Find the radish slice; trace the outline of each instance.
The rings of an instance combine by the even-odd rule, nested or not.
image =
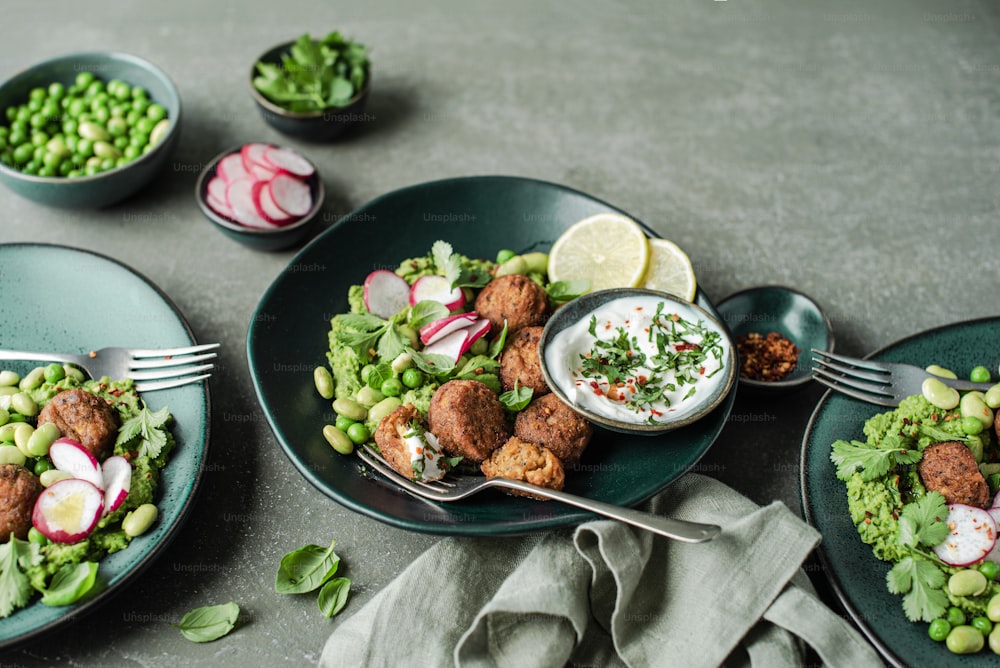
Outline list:
[[[207,183],[207,192],[209,197],[214,197],[220,200],[224,201],[226,196],[227,183],[221,176],[216,175]]]
[[[224,199],[219,199],[209,194],[206,198],[207,204],[218,214],[224,217],[231,219],[233,218],[233,213],[231,208]]]
[[[386,320],[408,306],[409,286],[406,280],[389,270],[376,270],[366,277],[363,287],[363,298],[366,306],[371,313]]]
[[[994,544],[994,545],[984,558],[985,560],[989,560],[1000,563],[1000,538]],[[994,506],[986,510],[1000,529],[1000,507]]]
[[[294,216],[283,210],[275,204],[271,195],[270,181],[258,181],[253,183],[252,188],[252,194],[257,213],[266,220],[271,223],[277,225],[287,224],[295,219]]]
[[[422,301],[427,300],[440,302],[453,311],[462,308],[465,303],[464,293],[460,287],[452,287],[450,281],[442,275],[427,275],[417,279],[412,286],[409,299],[412,306]]]
[[[229,183],[227,190],[227,202],[232,211],[232,218],[237,222],[248,227],[263,229],[268,229],[276,227],[257,212],[257,207],[253,195],[253,182],[248,178],[242,178]]]
[[[990,553],[996,543],[997,533],[997,525],[990,513],[983,509],[968,504],[948,504],[949,513],[947,520],[949,535],[943,542],[933,548],[938,557],[947,564],[958,566],[966,566],[976,563]]]
[[[285,174],[279,174],[270,181],[271,196],[278,207],[295,217],[302,217],[311,210],[313,202],[310,188],[308,184],[296,177]]]
[[[32,523],[40,532],[50,540],[57,543],[75,543],[87,537],[96,526],[104,511],[104,494],[95,486],[88,481],[77,478],[69,478],[52,484],[41,493],[36,501],[32,515]]]
[[[478,314],[474,312],[470,312],[451,315],[435,320],[420,328],[419,333],[421,342],[425,345],[429,345],[449,334],[459,329],[472,325],[478,318]]]
[[[425,347],[422,352],[425,354],[434,354],[446,356],[453,363],[457,363],[458,359],[467,351],[470,345],[468,328],[462,328],[438,340],[432,344]]]
[[[242,163],[247,172],[251,172],[255,165],[259,166],[275,174],[277,169],[267,162],[263,156],[264,152],[271,148],[269,144],[258,143],[249,143],[242,146],[240,152]]]
[[[269,146],[262,152],[262,164],[269,166],[276,170],[304,179],[312,176],[315,170],[310,162],[294,151],[284,148]]]
[[[132,470],[131,464],[124,457],[115,455],[106,459],[101,465],[104,495],[104,513],[108,514],[118,509],[127,497],[130,489]]]
[[[227,184],[241,178],[249,178],[249,175],[245,168],[240,153],[234,153],[224,157],[220,160],[215,173]]]
[[[62,437],[53,442],[49,451],[49,457],[54,467],[59,470],[68,473],[77,479],[83,480],[98,488],[104,486],[99,462],[90,451],[78,442],[70,438]]]
[[[469,335],[469,343],[470,347],[476,341],[490,331],[491,323],[488,319],[478,319],[470,328]]]

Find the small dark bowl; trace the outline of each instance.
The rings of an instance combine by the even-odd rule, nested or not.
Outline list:
[[[249,84],[251,94],[263,119],[281,133],[306,141],[319,142],[330,141],[336,138],[365,118],[364,112],[370,92],[372,77],[370,68],[364,87],[345,105],[312,112],[298,112],[290,111],[273,102],[260,93],[253,84],[253,79],[257,74],[256,65],[252,65],[250,73]],[[282,56],[287,53],[293,44],[294,40],[273,47],[258,58],[255,63],[259,61],[281,65]]]
[[[215,176],[219,161],[229,155],[240,151],[242,145],[227,150],[214,157],[202,170],[197,180],[195,188],[195,198],[203,214],[224,234],[230,238],[256,250],[267,251],[278,251],[292,247],[307,238],[314,230],[319,219],[319,213],[324,203],[325,193],[324,186],[317,169],[307,180],[313,199],[312,209],[304,216],[296,222],[271,229],[258,229],[245,226],[217,213],[207,202],[208,183]]]
[[[543,376],[551,391],[576,412],[592,422],[614,431],[630,434],[654,436],[692,424],[714,410],[734,388],[737,375],[735,345],[730,338],[726,327],[713,316],[696,304],[678,298],[668,293],[640,288],[614,288],[588,293],[571,301],[557,309],[545,325],[539,341],[539,354]],[[653,424],[624,421],[606,416],[581,405],[556,382],[551,369],[552,360],[548,359],[547,351],[551,350],[555,337],[565,329],[587,319],[595,309],[620,298],[651,296],[677,307],[694,311],[698,318],[721,335],[724,347],[723,374],[722,382],[710,393],[701,393],[687,401],[694,401],[674,417]]]
[[[168,132],[158,144],[147,153],[120,167],[91,176],[69,178],[28,175],[0,163],[0,180],[11,190],[28,199],[51,206],[65,208],[101,208],[126,199],[151,181],[167,162],[180,135],[181,117],[181,103],[177,87],[162,70],[142,58],[120,52],[95,52],[72,54],[45,61],[20,72],[0,86],[0,110],[26,102],[31,89],[59,82],[69,86],[80,72],[90,71],[103,81],[119,79],[131,85],[145,88],[151,100],[164,106],[171,121]]]
[[[833,352],[835,342],[831,324],[828,318],[816,302],[802,292],[784,286],[771,285],[750,288],[735,293],[722,300],[716,307],[734,340],[753,332],[766,336],[769,332],[776,332],[793,342],[800,352],[796,368],[781,381],[764,381],[739,378],[740,385],[754,393],[780,393],[803,386],[811,380],[812,359],[811,348]]]

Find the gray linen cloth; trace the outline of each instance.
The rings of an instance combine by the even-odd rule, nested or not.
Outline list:
[[[326,643],[320,662],[321,666],[436,666],[539,668],[574,666],[801,666],[806,662],[805,641],[825,665],[858,668],[883,665],[876,653],[847,621],[820,602],[800,566],[819,541],[819,534],[778,501],[761,508],[722,483],[703,475],[687,474],[645,505],[647,511],[686,519],[719,524],[724,530],[714,541],[701,544],[680,543],[610,520],[594,520],[575,529],[514,538],[445,538],[424,553],[392,583],[338,625]]]

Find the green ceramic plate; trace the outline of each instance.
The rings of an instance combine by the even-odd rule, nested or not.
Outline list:
[[[248,362],[258,398],[281,447],[301,474],[320,491],[350,509],[395,526],[429,533],[476,535],[521,533],[576,524],[594,516],[559,504],[510,497],[491,490],[459,503],[439,504],[416,500],[372,474],[362,475],[357,458],[337,455],[321,436],[322,426],[335,420],[330,403],[321,399],[313,388],[312,368],[325,362],[330,317],[347,309],[348,286],[361,283],[373,269],[395,269],[403,259],[428,253],[434,241],[443,239],[464,255],[491,258],[503,247],[517,251],[544,250],[571,224],[596,212],[621,210],[579,192],[546,182],[512,177],[467,177],[416,185],[384,195],[356,210],[303,248],[264,294],[248,328]],[[734,397],[732,392],[716,410],[697,423],[661,437],[626,436],[597,431],[579,467],[567,472],[567,491],[627,507],[647,499],[691,468],[706,453],[726,422]],[[707,297],[699,292],[696,302],[718,317]]]
[[[829,458],[831,444],[838,439],[863,439],[863,422],[886,409],[828,391],[817,405],[805,432],[802,449],[802,504],[806,519],[821,532],[823,537],[819,553],[834,589],[855,622],[890,662],[896,665],[931,666],[955,665],[960,666],[982,665],[991,652],[961,656],[950,653],[943,644],[936,643],[927,637],[927,625],[909,623],[903,613],[901,597],[889,593],[884,582],[890,565],[875,558],[870,547],[861,541],[849,517],[844,484],[836,478],[834,466]],[[1000,317],[992,317],[938,328],[909,337],[872,354],[872,359],[920,365],[939,364],[963,376],[980,363],[996,371],[1000,362],[1000,351],[996,344],[1000,337]]]
[[[34,244],[0,244],[0,349],[81,352],[106,346],[165,347],[196,343],[191,330],[172,301],[144,277],[116,261],[94,253],[58,246]],[[49,607],[37,602],[0,621],[0,648],[60,626],[93,609],[138,576],[171,541],[189,513],[203,469],[209,434],[209,397],[208,388],[199,384],[144,395],[149,407],[155,410],[167,405],[175,418],[173,432],[178,443],[170,462],[164,470],[158,503],[160,519],[148,533],[135,539],[129,548],[102,559],[99,570],[100,591],[82,602],[69,607]],[[2,366],[23,373],[35,364],[3,362]]]

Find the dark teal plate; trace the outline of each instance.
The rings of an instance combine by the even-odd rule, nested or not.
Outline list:
[[[362,474],[357,458],[337,455],[322,437],[322,426],[335,420],[330,403],[319,397],[311,380],[314,367],[325,363],[330,317],[348,310],[347,287],[360,283],[374,269],[395,269],[403,259],[427,254],[435,240],[446,240],[463,255],[492,258],[503,247],[520,252],[547,250],[563,230],[576,221],[601,211],[625,212],[585,194],[547,182],[511,177],[466,177],[416,185],[381,196],[353,212],[304,247],[265,292],[249,325],[248,361],[257,396],[277,440],[297,470],[320,491],[350,509],[403,529],[440,534],[489,535],[515,534],[576,524],[595,516],[559,504],[511,497],[490,490],[460,503],[438,504],[414,499],[372,474]],[[567,492],[630,507],[657,493],[692,467],[708,450],[725,424],[736,393],[731,393],[717,409],[697,423],[661,437],[625,436],[598,430],[577,469],[567,471]],[[696,302],[718,318],[708,298],[699,291]]]
[[[144,347],[148,348],[182,346],[195,343],[194,335],[176,306],[149,280],[115,260],[90,252],[60,246],[36,244],[0,244],[0,348],[22,350],[82,352],[107,346]],[[11,645],[70,622],[90,611],[138,577],[169,544],[189,514],[204,467],[210,425],[208,388],[200,384],[143,395],[152,410],[168,406],[176,421],[172,429],[178,444],[163,474],[158,502],[159,519],[149,532],[133,540],[129,548],[104,558],[99,565],[100,592],[80,603],[65,607],[49,607],[36,602],[0,621],[0,647]],[[1,362],[0,366],[24,373],[37,363]]]
[[[838,439],[864,439],[862,430],[865,420],[887,409],[855,400],[829,391],[822,397],[807,426],[802,447],[802,504],[806,519],[823,534],[819,554],[835,591],[852,618],[888,661],[896,665],[929,666],[963,666],[982,665],[994,656],[987,649],[977,654],[961,656],[953,654],[941,643],[934,642],[927,636],[927,624],[908,622],[902,610],[902,597],[888,593],[885,580],[890,565],[875,558],[869,546],[861,541],[849,517],[845,485],[836,478],[834,466],[829,458],[832,443]],[[939,364],[954,371],[960,376],[966,376],[974,366],[983,365],[996,371],[1000,362],[1000,317],[992,317],[933,329],[904,339],[872,354],[871,359],[923,365]]]

